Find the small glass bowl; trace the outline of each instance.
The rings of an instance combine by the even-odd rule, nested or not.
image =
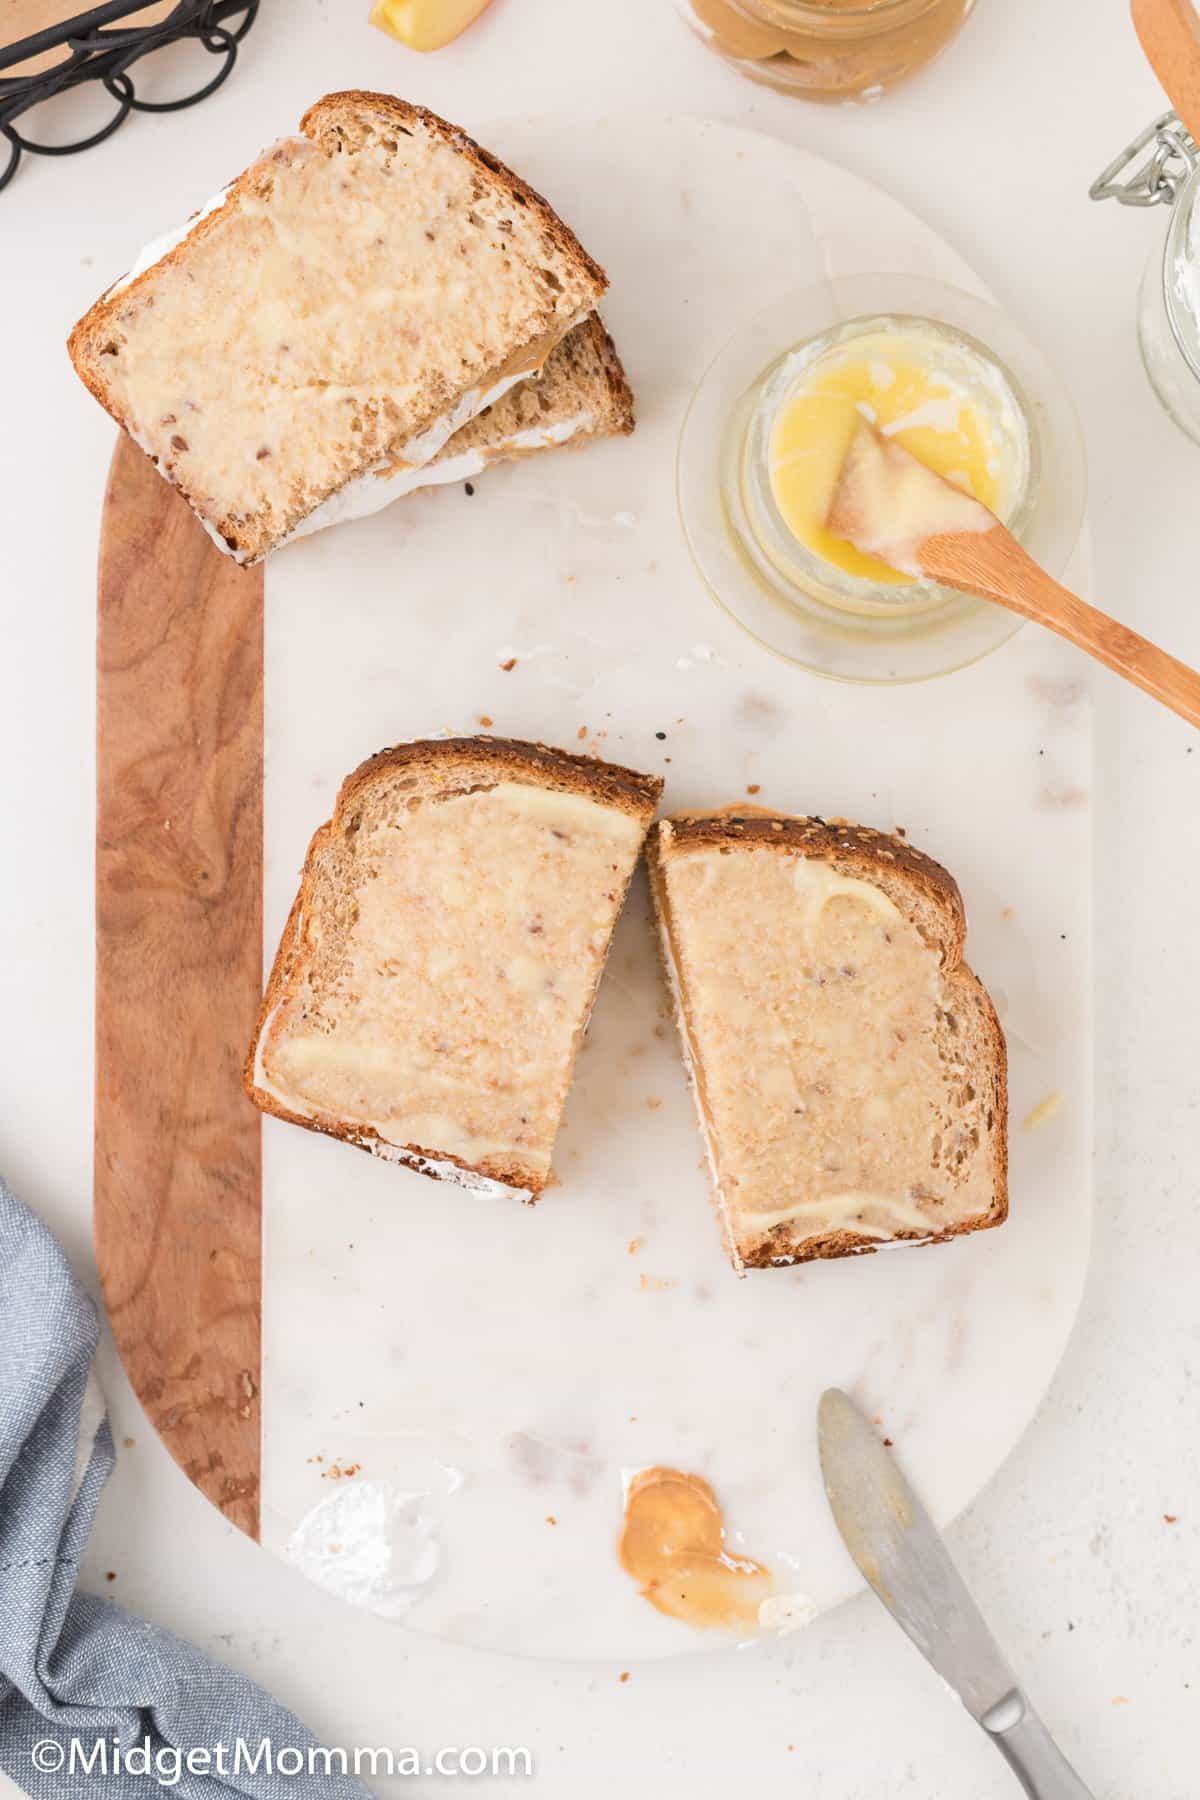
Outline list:
[[[985,300],[921,277],[870,275],[845,278],[798,291],[743,326],[717,357],[697,388],[681,429],[677,467],[678,499],[684,533],[699,571],[718,603],[767,648],[817,674],[850,681],[885,683],[921,680],[966,666],[1008,640],[1023,622],[1005,609],[930,583],[892,587],[842,576],[798,551],[770,502],[765,460],[766,433],[776,397],[798,355],[852,334],[846,328],[930,327],[982,363],[1014,403],[1022,428],[1022,478],[1008,524],[1050,575],[1060,577],[1076,544],[1084,515],[1086,484],[1083,447],[1071,402],[1047,362],[1011,321]],[[774,532],[786,533],[791,556],[782,553]]]

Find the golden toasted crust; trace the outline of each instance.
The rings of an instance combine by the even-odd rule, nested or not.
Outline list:
[[[631,434],[636,426],[634,397],[622,363],[612,338],[598,315],[594,312],[584,323],[582,329],[587,331],[608,378],[610,411],[607,429],[614,434]]]
[[[378,751],[346,778],[339,793],[332,824],[342,826],[366,792],[380,777],[408,767],[415,772],[444,774],[446,793],[461,791],[463,771],[469,770],[497,780],[525,778],[540,786],[576,793],[649,820],[657,805],[663,786],[662,779],[584,755],[571,753],[535,742],[494,737],[470,737],[412,741]]]
[[[901,1229],[888,1242],[935,1243],[1004,1223],[1008,1213],[1007,1170],[1008,1127],[1007,1052],[1002,1028],[987,990],[962,959],[967,924],[961,894],[950,872],[902,838],[844,821],[788,815],[737,804],[713,811],[682,813],[661,821],[650,833],[645,848],[652,900],[659,923],[659,947],[706,1142],[710,1134],[701,1061],[696,1053],[682,985],[675,977],[671,910],[663,865],[689,848],[716,847],[731,854],[744,849],[802,850],[804,855],[830,863],[839,873],[879,885],[941,950],[944,980],[960,995],[979,1048],[975,1075],[988,1084],[984,1108],[990,1122],[995,1195],[991,1211],[933,1234]],[[786,1221],[769,1228],[753,1244],[736,1247],[726,1229],[726,1242],[736,1269],[773,1267],[875,1251],[879,1241],[844,1229],[794,1245]]]
[[[382,750],[366,760],[342,783],[332,819],[318,829],[310,843],[299,887],[277,950],[242,1073],[246,1094],[259,1109],[281,1119],[333,1137],[436,1178],[446,1178],[449,1168],[462,1169],[465,1186],[478,1175],[536,1199],[549,1177],[511,1157],[489,1157],[473,1165],[456,1156],[418,1146],[396,1147],[371,1128],[294,1112],[256,1083],[258,1048],[268,1020],[287,991],[303,951],[303,918],[313,899],[314,871],[321,850],[354,829],[374,787],[406,772],[424,779],[444,777],[441,796],[426,796],[432,800],[506,780],[524,780],[534,785],[577,794],[620,809],[648,826],[663,788],[660,778],[537,743],[497,738],[421,739]]]
[[[544,197],[462,130],[428,109],[387,94],[358,90],[331,93],[312,105],[301,119],[300,130],[316,142],[327,132],[339,135],[338,113],[350,107],[366,107],[402,128],[417,121],[507,188],[515,202],[534,207],[557,248],[570,259],[603,290],[609,285],[605,271],[587,252]]]
[[[555,346],[539,374],[513,387],[460,428],[427,465],[431,483],[436,481],[440,465],[476,452],[485,469],[495,463],[521,461],[559,449],[576,450],[600,438],[630,434],[635,428],[633,396],[611,338],[594,312]],[[560,421],[573,427],[565,441],[549,435]],[[584,423],[571,409],[576,407],[585,408]]]
[[[457,151],[509,194],[514,203],[533,209],[553,244],[596,289],[596,298],[608,287],[608,277],[542,196],[457,127],[424,108],[389,95],[353,90],[327,95],[306,111],[299,130],[315,142],[341,136],[342,116],[352,108],[367,109],[402,132],[416,122]],[[83,384],[121,427],[132,432],[132,423],[100,377],[97,358],[117,310],[166,269],[185,259],[243,197],[270,180],[270,163],[287,149],[278,146],[259,157],[229,184],[221,204],[196,222],[180,242],[131,281],[110,287],[75,325],[67,340],[68,353]],[[205,520],[230,549],[256,561],[272,547],[272,542],[258,543],[253,521]],[[424,415],[413,422],[405,435],[417,436],[445,414],[449,401],[429,402]],[[198,503],[175,468],[166,468],[155,458],[161,473],[178,488],[199,513]],[[575,323],[565,318],[559,338]],[[527,345],[514,344],[514,356]]]
[[[965,910],[956,881],[944,867],[898,836],[837,819],[780,814],[764,808],[737,804],[708,812],[684,812],[662,821],[646,846],[647,862],[652,864],[663,856],[663,841],[667,841],[666,855],[699,845],[723,847],[764,845],[801,850],[806,856],[833,864],[841,873],[884,884],[896,881],[919,895],[943,929],[938,933],[947,969],[954,967],[961,959],[966,930]]]

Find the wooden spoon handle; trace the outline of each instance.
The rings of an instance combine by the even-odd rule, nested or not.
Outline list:
[[[986,532],[949,534],[924,540],[918,551],[923,571],[936,579],[994,601],[1053,630],[1193,724],[1200,726],[1200,674],[1070,592],[1048,576],[1002,525]]]
[[[1134,25],[1145,55],[1181,119],[1193,137],[1200,141],[1200,20],[1189,0],[1131,0],[1131,11]]]

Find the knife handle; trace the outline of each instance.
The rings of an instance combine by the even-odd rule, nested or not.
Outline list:
[[[1066,1760],[1021,1689],[1014,1689],[986,1712],[979,1721],[1009,1763],[1030,1800],[1095,1800],[1092,1795]]]

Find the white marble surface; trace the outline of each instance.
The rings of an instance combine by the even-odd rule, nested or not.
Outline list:
[[[1008,1227],[940,1250],[732,1277],[714,1227],[693,1113],[664,999],[644,886],[639,879],[619,927],[554,1160],[560,1180],[532,1214],[446,1188],[269,1119],[264,1140],[263,1542],[281,1553],[307,1519],[298,1550],[316,1578],[340,1585],[384,1539],[374,1501],[412,1492],[441,1557],[430,1577],[372,1597],[391,1612],[411,1599],[411,1626],[454,1641],[542,1656],[657,1657],[712,1649],[711,1637],[650,1609],[614,1557],[625,1471],[665,1464],[700,1472],[715,1484],[733,1541],[821,1611],[860,1587],[825,1505],[814,1446],[816,1403],[825,1385],[849,1386],[883,1420],[939,1520],[954,1517],[994,1472],[1037,1408],[1071,1328],[1083,1282],[1090,1225],[1090,705],[1063,646],[1030,631],[955,680],[886,690],[816,681],[760,647],[715,606],[693,569],[676,515],[674,449],[695,384],[729,333],[776,295],[870,266],[972,283],[962,261],[877,188],[777,140],[708,122],[628,119],[578,127],[498,121],[487,142],[559,204],[612,277],[605,310],[640,402],[634,438],[494,471],[468,496],[458,484],[285,550],[266,569],[266,939],[269,958],[294,897],[297,861],[347,771],[386,741],[494,723],[494,730],[579,747],[665,776],[664,810],[742,799],[895,827],[950,865],[965,890],[971,960],[995,993],[1010,1042],[1013,1207]],[[330,596],[341,591],[357,627],[330,639]],[[1029,1132],[1021,1122],[1049,1094],[1064,1101],[1055,1119]]]
[[[0,945],[0,1156],[9,1177],[54,1224],[89,1270],[93,578],[96,522],[111,430],[77,395],[60,338],[127,250],[178,218],[181,192],[212,192],[238,163],[247,137],[268,136],[329,84],[391,86],[467,119],[560,104],[586,114],[624,103],[694,112],[767,128],[881,181],[950,237],[1059,362],[1081,408],[1090,459],[1098,598],[1183,655],[1200,660],[1194,593],[1196,453],[1160,413],[1142,378],[1131,325],[1137,279],[1158,221],[1086,205],[1090,177],[1163,104],[1117,0],[981,0],[962,40],[924,83],[870,111],[812,111],[750,88],[690,41],[663,0],[611,0],[602,17],[580,0],[505,0],[458,49],[419,63],[327,4],[298,3],[263,16],[232,84],[202,108],[169,121],[138,121],[78,163],[33,165],[0,201],[0,308],[20,351],[7,368],[0,458],[7,536],[4,581],[8,635],[0,669],[4,936]],[[1195,1622],[1200,1591],[1200,1465],[1196,1420],[1197,1135],[1197,752],[1188,730],[1104,676],[1097,681],[1096,1239],[1081,1320],[1044,1408],[1014,1455],[951,1537],[955,1550],[1033,1692],[1100,1800],[1189,1800],[1194,1790]],[[762,1657],[722,1654],[636,1668],[624,1684],[611,1664],[554,1668],[447,1645],[359,1619],[225,1528],[157,1447],[108,1352],[104,1368],[124,1453],[88,1559],[91,1582],[192,1637],[266,1681],[331,1740],[349,1743],[530,1744],[542,1794],[585,1799],[638,1776],[662,1795],[715,1796],[752,1777],[759,1793],[861,1800],[887,1793],[1002,1800],[1011,1777],[870,1600],[857,1600]]]

